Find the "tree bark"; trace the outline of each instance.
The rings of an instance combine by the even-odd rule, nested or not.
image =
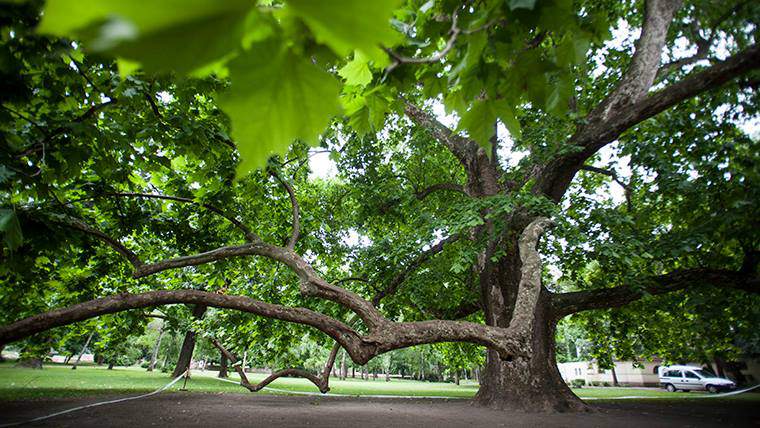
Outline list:
[[[619,381],[616,373],[615,362],[613,361],[611,369],[611,371],[613,382],[613,386],[618,387],[619,385]]]
[[[196,338],[196,334],[193,330],[188,330],[185,335],[176,366],[172,375],[173,379],[184,373],[189,368],[194,350]],[[205,313],[208,306],[199,304],[194,306],[192,314],[194,319],[200,319]]]
[[[344,352],[346,351],[342,352],[340,368],[340,379],[344,381],[347,377],[346,353],[347,352]]]
[[[91,340],[94,334],[94,331],[89,334],[89,335],[86,341],[77,357],[77,358],[72,366],[72,370],[76,370],[77,366],[90,343]]]
[[[228,371],[227,367],[228,365],[228,361],[227,356],[223,353],[221,353],[220,360],[220,367],[219,371],[218,378],[228,378]]]
[[[517,357],[510,361],[505,361],[494,351],[488,349],[485,370],[479,374],[480,388],[475,398],[476,403],[486,407],[514,411],[549,412],[587,411],[587,406],[570,390],[561,377],[556,364],[554,349],[556,321],[548,312],[545,293],[542,293],[537,309],[532,331],[529,339],[532,351],[528,357]]]
[[[159,333],[159,335],[155,344],[151,355],[151,359],[149,365],[147,369],[148,372],[152,372],[154,370],[163,336],[164,336],[165,332],[161,326]]]
[[[725,364],[724,360],[720,357],[715,355],[714,360],[717,373],[716,374],[720,377],[725,378]]]

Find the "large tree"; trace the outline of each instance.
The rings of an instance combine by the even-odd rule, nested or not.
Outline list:
[[[78,266],[99,281],[88,290],[99,297],[32,316],[36,305],[20,305],[4,317],[24,318],[0,327],[0,345],[60,326],[109,313],[179,303],[236,310],[314,328],[335,341],[329,365],[341,346],[358,365],[391,350],[434,342],[469,342],[489,348],[477,402],[492,407],[537,410],[577,410],[586,408],[563,382],[555,366],[554,333],[559,319],[576,312],[624,306],[645,296],[708,286],[757,294],[757,146],[736,125],[756,114],[756,76],[760,55],[754,40],[759,8],[751,2],[649,0],[644,3],[545,1],[401,2],[338,2],[324,7],[298,0],[279,2],[157,2],[150,11],[121,2],[49,1],[40,30],[77,38],[83,46],[32,35],[26,30],[36,18],[34,4],[16,5],[3,39],[6,73],[16,79],[3,100],[3,167],[4,295],[27,292],[24,287],[54,274],[39,265]],[[296,138],[311,142],[324,131],[320,144],[333,153],[340,170],[338,181],[310,181],[304,167],[310,152]],[[538,242],[554,223],[552,260],[562,269],[563,281],[553,285],[543,265]],[[117,56],[122,78],[139,63],[147,73],[171,70],[218,77],[191,81],[140,72],[120,81],[108,56]],[[609,146],[629,161],[630,175],[598,163],[600,150]],[[624,189],[625,202],[595,197],[607,178]],[[303,375],[326,391],[328,368],[321,377],[286,369],[275,375]],[[433,111],[442,104],[460,120],[453,130]],[[246,175],[252,167],[261,166],[273,150],[282,155]],[[346,114],[325,131],[329,119],[342,109]],[[346,234],[358,235],[358,244],[341,242]],[[104,249],[114,250],[126,263],[117,263]],[[212,97],[215,92],[233,132]]]

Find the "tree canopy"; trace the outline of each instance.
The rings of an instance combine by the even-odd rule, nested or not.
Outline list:
[[[593,313],[591,329],[610,333],[619,355],[662,353],[655,322],[672,332],[688,329],[677,317],[718,318],[712,327],[724,348],[733,332],[756,324],[760,236],[758,145],[747,124],[757,124],[757,73],[760,57],[755,41],[760,7],[752,2],[654,0],[635,2],[549,0],[421,1],[158,1],[154,2],[49,0],[3,3],[0,183],[0,227],[4,242],[0,272],[0,344],[29,337],[47,347],[56,335],[47,329],[127,310],[131,315],[121,320],[124,331],[147,323],[145,312],[162,305],[185,303],[221,308],[194,326],[234,350],[262,342],[270,353],[284,355],[307,334],[318,343],[343,348],[358,365],[391,350],[427,343],[456,342],[486,346],[489,351],[479,401],[497,407],[582,408],[556,374],[553,345],[556,321],[576,312],[617,308],[645,298],[622,311]],[[327,152],[338,173],[323,179],[309,173],[311,156]]]

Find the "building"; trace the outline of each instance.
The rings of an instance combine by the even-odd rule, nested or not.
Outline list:
[[[663,364],[660,360],[638,362],[626,361],[618,361],[614,362],[616,376],[620,385],[625,386],[659,386],[658,368]],[[613,385],[613,371],[609,369],[601,369],[595,361],[558,363],[558,368],[563,379],[567,384],[576,379],[583,379],[587,385],[596,385],[600,386]],[[752,360],[746,360],[734,363],[736,370],[745,378],[738,383],[749,384],[755,384],[760,378],[760,362]],[[736,381],[736,372],[726,372],[726,377]],[[716,367],[709,367],[713,372],[717,373]],[[697,363],[690,363],[690,365],[703,366]]]

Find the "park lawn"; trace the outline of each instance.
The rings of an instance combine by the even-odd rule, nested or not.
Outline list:
[[[67,366],[47,364],[43,370],[36,370],[14,367],[12,363],[0,364],[0,400],[35,399],[50,397],[80,397],[98,395],[123,396],[155,391],[170,381],[168,375],[159,371],[149,372],[137,367],[118,367],[111,370],[96,366],[81,366],[74,372]],[[386,383],[382,377],[375,380],[349,379],[343,381],[336,379],[330,379],[331,393],[336,394],[360,396],[374,395],[411,396],[437,396],[455,398],[468,398],[474,396],[478,387],[475,382],[464,382],[459,386],[449,383],[440,383],[393,379]],[[608,387],[604,388],[584,388],[572,390],[582,398],[611,399],[626,396],[648,397],[643,400],[662,398],[677,400],[693,398],[704,394],[699,392],[683,393],[672,393],[662,390]],[[235,383],[219,381],[215,378],[216,372],[206,372],[194,371],[191,379],[187,382],[186,389],[191,392],[216,393],[249,393]],[[275,389],[296,392],[317,392],[316,388],[306,380],[297,378],[280,378],[268,386]],[[749,400],[760,401],[760,394],[753,393],[711,400]],[[265,374],[248,374],[252,382],[263,380]],[[182,388],[184,381],[180,380],[168,391],[178,391]],[[264,390],[257,394],[283,393],[278,391]],[[233,372],[229,379],[237,382],[238,378]]]

